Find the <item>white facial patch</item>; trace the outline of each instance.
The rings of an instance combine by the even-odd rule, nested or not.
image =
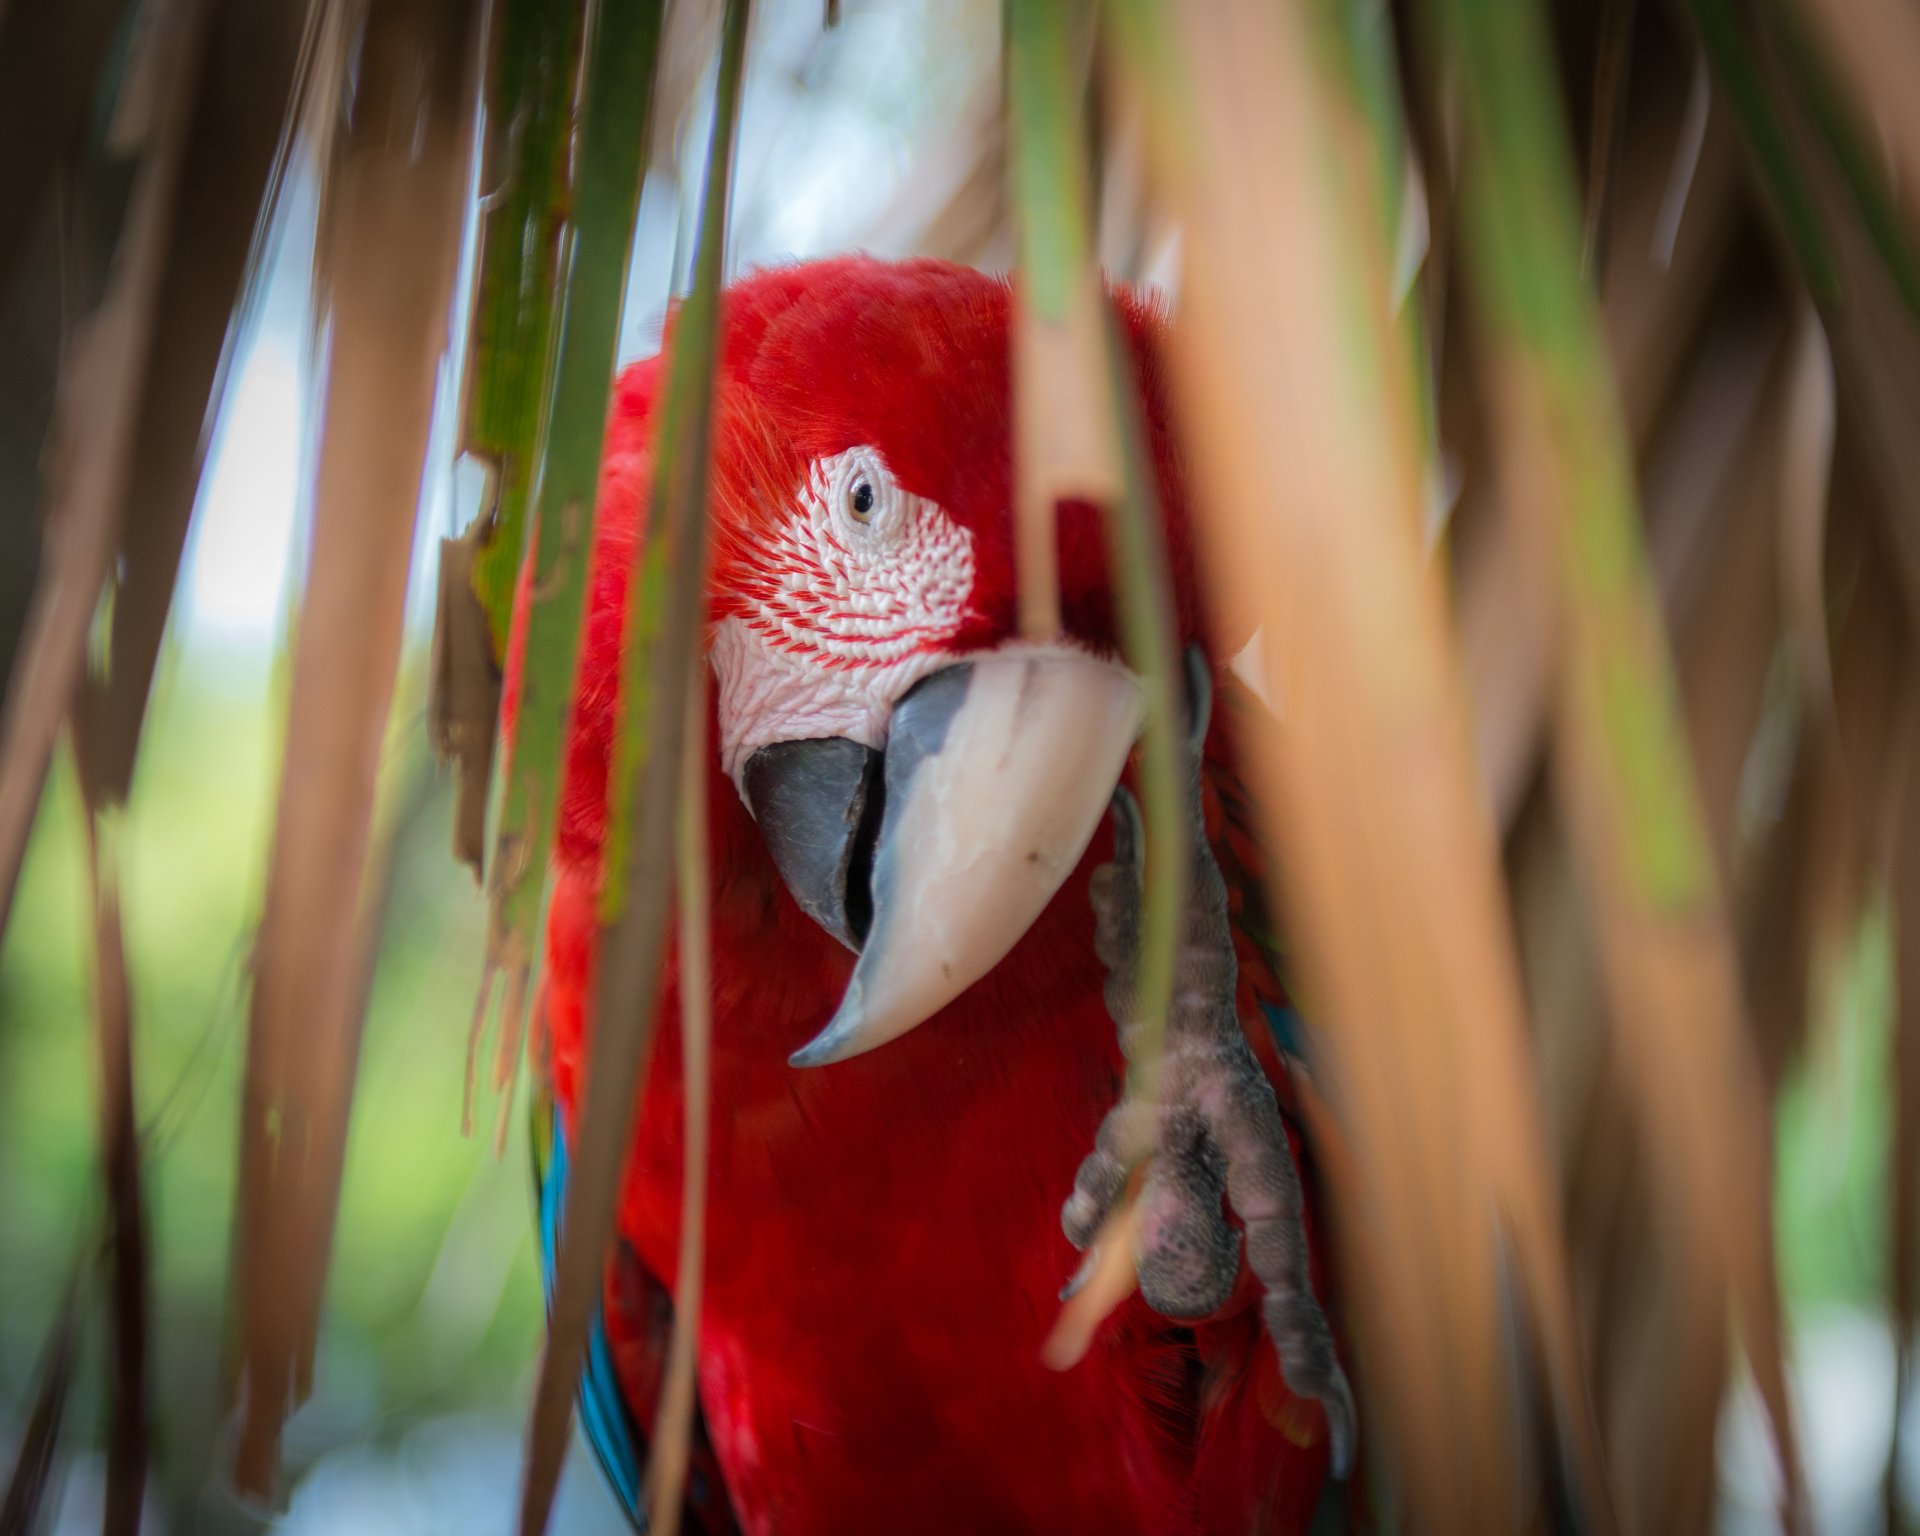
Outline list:
[[[723,766],[738,785],[745,762],[757,748],[776,742],[841,736],[878,748],[893,706],[914,682],[953,659],[938,649],[962,624],[975,576],[973,537],[935,503],[900,489],[877,450],[859,445],[813,464],[797,502],[744,575],[745,612],[718,625],[713,645]]]

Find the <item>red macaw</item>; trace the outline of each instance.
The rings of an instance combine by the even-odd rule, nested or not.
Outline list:
[[[1120,782],[1140,720],[1139,687],[1119,661],[1100,512],[1078,501],[1058,507],[1063,641],[1034,647],[1016,637],[1011,511],[1009,284],[948,263],[847,258],[758,272],[727,290],[715,402],[710,609],[714,1141],[691,1519],[697,1529],[801,1536],[880,1532],[1300,1532],[1354,1438],[1353,1407],[1324,1312],[1327,1271],[1300,1177],[1290,1069],[1274,1031],[1288,1016],[1263,932],[1259,860],[1234,776],[1230,706],[1191,742],[1198,840],[1161,1108],[1125,1101],[1123,1052],[1137,915],[1138,824]],[[557,1115],[543,1198],[549,1242],[582,1073],[623,613],[647,491],[659,358],[619,379],[601,481],[576,705],[562,795],[539,1025]],[[640,1468],[670,1320],[680,1218],[683,1109],[676,978],[670,966],[581,1401],[586,1428],[637,1523]],[[1104,1322],[1086,1359],[1062,1372],[1041,1363],[1063,1285],[1157,1124],[1160,1148],[1141,1187],[1140,1291]],[[1153,453],[1182,641],[1223,657],[1236,637],[1208,633],[1195,585],[1185,486],[1167,415],[1160,316],[1147,300],[1114,292]],[[1216,683],[1224,704],[1246,705],[1217,663],[1189,663],[1198,720]],[[521,667],[517,642],[507,664],[508,730]]]

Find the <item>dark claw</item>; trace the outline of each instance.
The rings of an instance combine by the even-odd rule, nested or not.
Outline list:
[[[1063,1230],[1077,1249],[1086,1249],[1119,1199],[1131,1168],[1152,1152],[1156,1138],[1158,1114],[1155,1106],[1125,1097],[1105,1118],[1096,1137],[1095,1150],[1084,1160],[1077,1174],[1075,1189],[1062,1211]]]
[[[1058,1299],[1063,1303],[1069,1301],[1082,1290],[1097,1266],[1100,1251],[1095,1247],[1088,1247],[1079,1266],[1058,1294]]]

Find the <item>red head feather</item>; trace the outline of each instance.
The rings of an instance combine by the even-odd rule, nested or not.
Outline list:
[[[964,627],[945,645],[948,652],[994,645],[1013,634],[1011,346],[1012,292],[1007,281],[938,260],[892,263],[848,257],[752,274],[728,290],[715,441],[715,615],[721,616],[754,567],[761,544],[806,484],[808,465],[863,444],[878,450],[902,488],[941,507],[973,539],[975,575]],[[1199,636],[1183,485],[1168,417],[1160,354],[1163,317],[1151,302],[1120,289],[1116,296],[1167,514],[1171,563],[1185,632]],[[1063,614],[1070,637],[1106,650],[1115,644],[1101,513],[1077,500],[1058,509]]]

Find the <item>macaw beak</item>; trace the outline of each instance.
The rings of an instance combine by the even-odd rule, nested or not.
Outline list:
[[[826,1029],[789,1059],[801,1068],[840,1061],[883,1044],[921,1024],[997,965],[1030,927],[1077,864],[1104,814],[1144,715],[1139,683],[1124,667],[1074,650],[1018,644],[943,669],[921,680],[894,707],[883,752],[840,738],[781,743],[758,750],[745,765],[741,785],[783,879],[804,911],[859,955],[846,995]]]

